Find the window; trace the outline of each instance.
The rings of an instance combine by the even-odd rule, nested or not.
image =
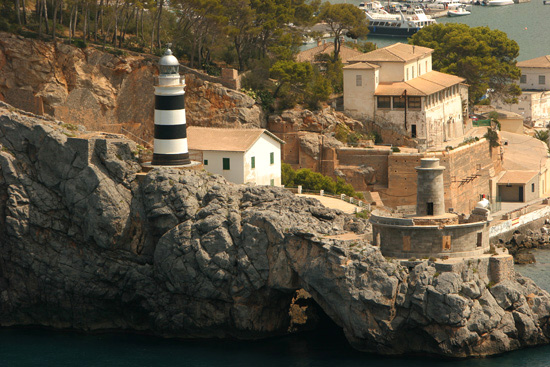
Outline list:
[[[356,75],[356,86],[360,87],[361,85],[362,87],[362,75]]]
[[[274,186],[274,179],[270,179],[270,186]]]
[[[535,192],[535,185],[533,182],[531,186],[532,192]]]
[[[251,169],[255,169],[255,157],[251,157]]]
[[[396,109],[404,109],[405,107],[405,98],[401,96],[399,97],[393,97],[393,108]]]
[[[391,108],[391,97],[384,96],[381,96],[377,97],[377,108],[384,108],[388,109]]]
[[[483,241],[483,237],[482,232],[478,232],[477,235],[477,240],[476,247],[482,247]]]
[[[208,161],[206,158],[204,161],[204,165],[208,165]]]
[[[274,152],[271,152],[270,155],[270,164],[274,164],[275,162],[274,156]]]
[[[420,109],[421,107],[421,98],[419,97],[408,97],[408,108],[415,109]]]
[[[527,83],[527,76],[525,75],[521,75],[520,79],[520,83]]]
[[[539,84],[545,84],[545,75],[539,75]]]
[[[415,68],[416,67],[412,66],[412,78],[415,78]]]
[[[406,72],[406,80],[409,80],[409,70],[407,67]]]
[[[222,159],[223,165],[223,170],[230,170],[230,158],[224,158]]]

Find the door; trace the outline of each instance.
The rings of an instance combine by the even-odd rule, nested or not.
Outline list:
[[[412,124],[411,127],[411,136],[412,138],[416,138],[417,136],[416,124]]]

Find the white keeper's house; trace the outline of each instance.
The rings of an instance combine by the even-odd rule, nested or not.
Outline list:
[[[374,121],[380,126],[394,129],[416,139],[422,145],[429,147],[437,146],[448,140],[462,137],[467,129],[464,116],[467,112],[468,90],[463,78],[431,70],[433,49],[400,43],[392,45],[349,59],[349,65],[343,68],[344,80],[344,108],[346,113],[356,118]]]
[[[265,129],[234,129],[198,127],[191,126],[186,129],[190,155],[194,158],[201,155],[204,168],[208,172],[222,175],[229,181],[239,184],[252,183],[259,185],[281,186],[281,145],[285,142]]]

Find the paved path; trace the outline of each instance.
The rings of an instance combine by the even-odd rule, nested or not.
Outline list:
[[[296,194],[296,196],[300,196],[305,197],[314,198],[320,201],[322,205],[328,208],[337,209],[341,210],[347,214],[351,214],[355,213],[357,206],[339,199],[323,196],[307,194]]]

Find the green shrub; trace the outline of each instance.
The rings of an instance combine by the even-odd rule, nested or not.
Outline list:
[[[398,147],[391,146],[393,147],[391,148],[392,152],[400,152],[400,148]]]
[[[293,170],[289,164],[283,163],[281,170],[282,179],[281,177],[282,184],[286,187],[294,187],[301,185],[304,190],[309,190],[316,191],[323,190],[327,193],[334,194],[344,194],[351,197],[363,198],[363,194],[355,192],[352,186],[339,177],[335,180],[318,172],[314,172],[309,169],[303,169]]]
[[[72,44],[79,48],[83,49],[87,47],[87,43],[83,40],[79,39],[74,39],[73,41],[72,39]]]
[[[10,31],[10,25],[6,19],[0,19],[0,31],[2,31],[6,32]]]
[[[488,128],[486,133],[484,136],[489,142],[491,147],[496,147],[500,146],[499,139],[499,137],[498,132],[490,128]]]

